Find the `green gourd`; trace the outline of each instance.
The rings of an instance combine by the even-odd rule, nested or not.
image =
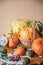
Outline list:
[[[21,61],[23,64],[23,65],[27,65],[30,64],[30,59],[27,57],[23,57],[22,56]]]
[[[32,50],[27,50],[26,52],[26,56],[33,57],[38,55]]]
[[[21,43],[20,42],[17,46],[17,48],[21,47],[25,48],[25,46]]]
[[[31,22],[30,27],[32,27],[39,32],[41,32],[43,28],[43,24],[39,21],[33,21],[35,22]]]
[[[24,28],[29,27],[30,23],[30,21],[24,20],[17,20],[13,21],[10,25],[11,32],[13,33],[17,32],[15,33],[19,33],[22,28]]]

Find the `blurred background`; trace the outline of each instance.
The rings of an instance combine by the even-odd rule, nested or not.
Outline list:
[[[3,33],[9,32],[9,27],[10,23],[16,19],[25,19],[26,20],[27,19],[32,21],[39,20],[42,22],[43,22],[43,0],[0,0],[0,35],[5,34]]]

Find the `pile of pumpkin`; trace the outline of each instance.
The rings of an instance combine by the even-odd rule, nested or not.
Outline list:
[[[21,20],[17,20],[13,22],[12,22],[10,26],[11,30],[11,32],[8,37],[9,42],[8,45],[10,48],[15,48],[19,45],[20,47],[21,49],[21,47],[28,48],[32,48],[33,51],[37,54],[43,56],[43,37],[42,39],[43,33],[42,35],[43,29],[43,24],[39,21],[32,22]],[[22,48],[22,51],[20,50],[18,46],[17,51],[16,53],[20,54],[21,53],[22,55],[25,54],[20,52],[24,51],[25,52]],[[23,46],[19,44],[19,43],[22,43],[23,45]],[[40,51],[39,52],[39,50],[40,50]]]
[[[42,60],[39,56],[43,56],[43,25],[40,21],[36,21],[32,22],[25,20],[17,20],[13,22],[12,22],[10,26],[10,32],[7,37],[8,38],[7,51],[12,53],[14,52],[11,50],[10,52],[10,47],[12,49],[17,49],[15,50],[16,54],[23,56],[24,55],[31,57],[30,58],[31,62],[35,62],[39,64]],[[27,62],[27,60],[24,59],[26,58],[22,59],[25,64],[26,61]],[[35,65],[34,63],[33,65]],[[37,64],[36,63],[36,65],[37,65]],[[25,60],[25,62],[24,61]],[[26,63],[26,64],[27,64],[27,63]]]

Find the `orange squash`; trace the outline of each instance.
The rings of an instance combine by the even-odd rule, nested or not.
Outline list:
[[[15,36],[11,37],[12,36],[8,37],[8,42],[9,40],[8,45],[10,48],[14,48],[17,47],[18,43],[19,45],[19,41],[18,37]]]
[[[20,37],[24,40],[29,41],[29,40],[33,40],[37,37],[39,37],[38,33],[32,28],[30,27],[26,28],[23,28],[20,33]],[[37,33],[37,34],[36,35],[36,33]]]
[[[27,47],[29,47],[30,44],[28,43],[30,43],[35,39],[39,37],[38,33],[32,28],[30,27],[26,28],[23,28],[20,33],[20,39],[22,43]],[[24,44],[22,41],[25,41]]]
[[[41,58],[37,56],[35,57],[30,58],[30,62],[31,64],[35,63],[40,64],[42,62],[42,58]]]
[[[32,44],[32,50],[37,54],[43,56],[43,38],[37,38],[39,39],[35,39]]]
[[[25,54],[25,49],[22,47],[20,47],[16,49],[16,54],[23,55]]]

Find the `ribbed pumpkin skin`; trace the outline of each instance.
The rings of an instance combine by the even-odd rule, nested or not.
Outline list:
[[[39,38],[35,40],[34,40],[32,44],[32,50],[37,54],[43,56],[43,38]]]
[[[23,44],[24,45],[28,48],[28,46],[29,48],[34,39],[39,38],[39,36],[36,30],[31,27],[27,27],[29,28],[23,28],[20,32],[20,40]]]
[[[35,30],[31,27],[27,27],[29,28],[23,28],[20,33],[20,37],[24,40],[27,41],[32,40],[32,41],[40,36],[38,34],[36,31],[37,30]]]
[[[19,45],[19,41],[18,37],[15,36],[13,37],[10,36],[8,39],[9,42],[8,45],[10,48],[14,48],[17,47],[18,43]]]
[[[31,23],[30,26],[31,27],[32,27],[39,32],[41,32],[43,28],[43,24],[39,21],[35,21]]]

